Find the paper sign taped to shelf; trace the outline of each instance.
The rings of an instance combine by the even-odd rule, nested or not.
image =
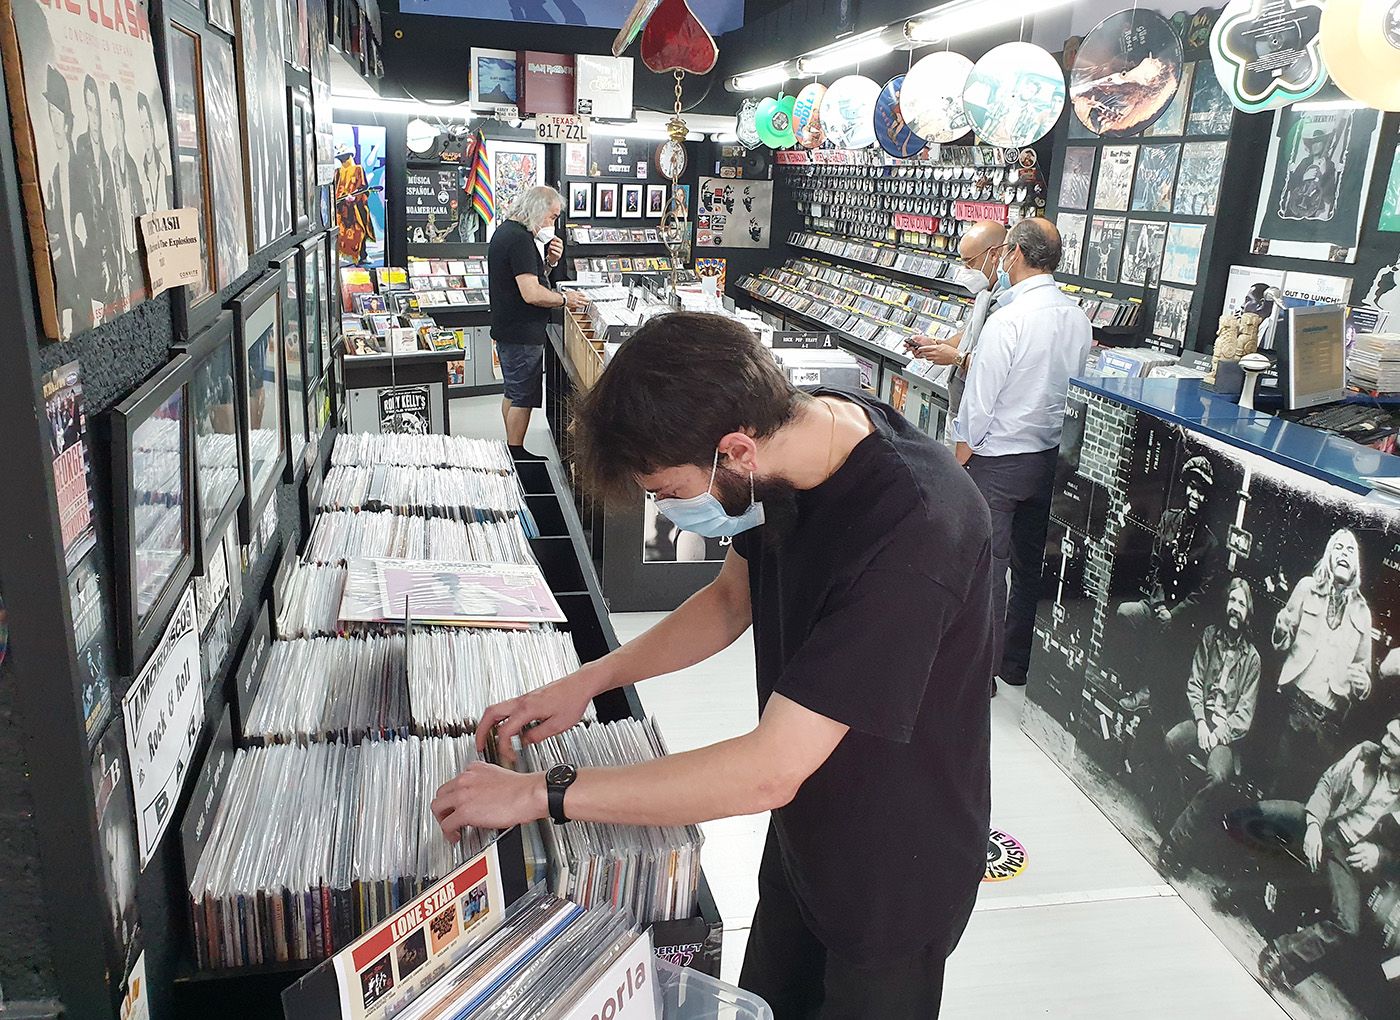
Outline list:
[[[582,994],[572,1009],[564,1016],[564,1020],[599,1020],[603,1017],[616,1017],[628,1020],[660,1020],[655,999],[656,967],[649,931],[640,936],[587,991]]]
[[[333,957],[342,1020],[376,1020],[414,997],[440,977],[446,964],[461,958],[469,947],[480,942],[503,922],[505,906],[498,841]]]
[[[536,119],[536,139],[541,142],[552,143],[577,143],[586,142],[589,137],[590,118],[572,114],[539,114]]]
[[[1009,214],[1009,206],[999,203],[957,201],[954,206],[955,216],[958,220],[968,222],[984,220],[989,220],[1004,225],[1008,224]]]
[[[806,331],[775,331],[772,335],[772,348],[777,349],[800,349],[835,350],[837,346],[831,334],[826,332]]]
[[[138,218],[146,251],[146,258],[152,298],[174,287],[201,283],[204,276],[200,228],[198,211],[192,207],[142,215]]]
[[[148,864],[160,839],[172,820],[174,807],[190,771],[191,758],[202,728],[205,707],[202,696],[200,648],[193,587],[187,586],[157,647],[122,701],[137,817],[139,853],[142,870]]]
[[[931,216],[901,213],[896,213],[894,217],[894,225],[897,230],[908,231],[927,234],[934,234],[937,230],[938,220]]]

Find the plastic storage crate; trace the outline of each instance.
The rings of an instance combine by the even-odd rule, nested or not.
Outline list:
[[[658,1016],[665,1020],[774,1020],[773,1011],[762,999],[743,990],[688,968],[681,968],[657,958],[657,979]]]

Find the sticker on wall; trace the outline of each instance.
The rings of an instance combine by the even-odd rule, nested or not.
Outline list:
[[[914,133],[932,143],[952,142],[966,134],[972,128],[963,101],[963,93],[973,65],[972,61],[960,53],[945,51],[928,55],[915,62],[904,78],[899,97],[899,108],[905,121]]]
[[[998,882],[1012,879],[1024,871],[1027,864],[1027,854],[1023,845],[1013,837],[1002,831],[993,829],[989,835],[984,882]]]
[[[994,48],[977,62],[968,76],[963,95],[965,109],[980,140],[991,145],[1017,148],[1034,144],[1053,128],[1063,110],[1066,94],[1064,77],[1054,57],[1042,48],[1029,43],[1011,42]]]
[[[1117,12],[1104,20],[1088,34],[1077,53],[1070,75],[1070,94],[1076,118],[1093,132],[1106,137],[1120,137],[1142,133],[1166,113],[1181,86],[1184,60],[1180,38],[1172,24],[1155,11],[1134,9]]]
[[[902,87],[907,76],[900,74],[890,79],[881,90],[873,114],[876,139],[883,150],[891,155],[902,158],[911,158],[927,147],[927,141],[910,128],[901,112],[901,101]]]
[[[1233,105],[1246,112],[1259,112],[1307,99],[1319,91],[1329,76],[1321,53],[1320,34],[1323,5],[1321,0],[1229,0],[1211,34],[1212,63],[1219,82]]]

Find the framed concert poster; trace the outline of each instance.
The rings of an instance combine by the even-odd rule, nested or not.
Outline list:
[[[229,526],[245,494],[239,409],[235,381],[235,355],[233,315],[225,310],[213,323],[183,348],[192,363],[190,386],[193,458],[194,533],[195,573],[203,574],[214,556],[223,556],[222,545]]]
[[[249,264],[249,238],[251,229],[245,186],[246,178],[239,142],[239,104],[232,44],[216,32],[207,32],[203,39],[203,107],[209,157],[207,167],[210,183],[217,287],[222,290],[245,273]]]
[[[115,548],[118,649],[119,669],[126,675],[135,675],[155,646],[193,572],[190,400],[191,358],[179,353],[144,384],[114,408],[110,415]]]
[[[200,228],[201,259],[205,272],[201,283],[173,289],[172,295],[177,335],[190,338],[214,321],[220,310],[214,295],[223,283],[218,279],[213,239],[216,235],[211,197],[205,112],[201,97],[203,77],[202,36],[200,29],[188,27],[172,16],[165,31],[165,51],[169,75],[175,178],[175,204],[181,208],[195,208]]]
[[[245,489],[248,495],[239,513],[240,528],[245,544],[252,540],[253,528],[258,523],[282,476],[286,456],[282,423],[281,332],[278,297],[283,281],[281,271],[271,270],[229,302],[234,313],[236,335],[238,400],[243,415],[241,437]]]
[[[314,212],[312,208],[315,199],[306,176],[307,171],[306,162],[308,140],[315,141],[312,132],[310,100],[305,91],[294,86],[288,86],[289,133],[291,174],[289,180],[289,189],[291,197],[293,228],[296,233],[303,233],[309,229]]]
[[[281,350],[283,387],[282,398],[282,413],[285,443],[288,455],[284,476],[284,481],[297,482],[305,474],[309,439],[305,407],[306,378],[303,345],[301,264],[294,249],[272,262],[282,276],[277,298],[281,325]]]
[[[283,19],[258,0],[238,0],[238,65],[243,125],[243,158],[247,176],[247,202],[251,214],[250,249],[259,253],[293,231],[291,203],[286,183],[290,176]]]
[[[0,44],[5,50],[7,87],[12,110],[21,195],[24,201],[43,330],[51,339],[66,339],[127,312],[149,296],[140,254],[137,217],[173,207],[172,170],[166,104],[150,33],[129,33],[122,22],[91,20],[88,5],[9,1],[0,5]]]

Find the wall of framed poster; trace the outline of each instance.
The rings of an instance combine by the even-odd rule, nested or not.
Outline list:
[[[110,416],[116,576],[116,595],[119,667],[129,676],[139,669],[164,628],[193,570],[190,400],[191,358],[178,353],[141,387],[114,408]]]
[[[312,122],[310,93],[296,86],[288,86],[287,93],[289,132],[289,155],[291,172],[288,184],[291,198],[293,229],[300,234],[310,229],[314,220],[319,218],[315,180],[314,126]]]
[[[283,399],[281,373],[281,324],[277,299],[282,283],[281,271],[269,271],[231,300],[236,336],[238,393],[243,425],[240,436],[243,452],[246,498],[239,512],[240,529],[245,542],[251,541],[253,532],[281,479],[286,459],[281,411]]]
[[[281,277],[277,300],[279,317],[281,324],[282,416],[287,459],[283,481],[296,483],[303,477],[308,466],[309,436],[305,406],[306,376],[303,346],[303,320],[301,266],[297,253],[294,249],[272,261]]]
[[[209,31],[203,36],[203,101],[207,131],[208,161],[215,255],[215,274],[220,290],[230,285],[247,271],[249,263],[249,246],[252,228],[246,184],[247,178],[240,143],[239,101],[233,44],[219,32]]]
[[[226,311],[183,349],[192,362],[190,389],[191,442],[193,450],[193,472],[195,573],[205,573],[212,559],[222,555],[222,541],[245,495],[241,414],[235,381],[236,359],[233,315]]]
[[[237,0],[238,16],[237,51],[242,120],[243,160],[247,177],[246,193],[250,217],[249,247],[252,252],[262,252],[293,231],[291,196],[287,185],[290,175],[290,161],[285,62],[285,29],[280,3],[266,4],[258,0]]]
[[[129,34],[113,22],[90,22],[83,6],[6,3],[0,23],[7,89],[14,108],[18,165],[26,209],[43,329],[50,339],[65,339],[114,318],[144,301],[149,296],[139,254],[137,216],[172,207],[172,176],[165,99],[150,34]]]

